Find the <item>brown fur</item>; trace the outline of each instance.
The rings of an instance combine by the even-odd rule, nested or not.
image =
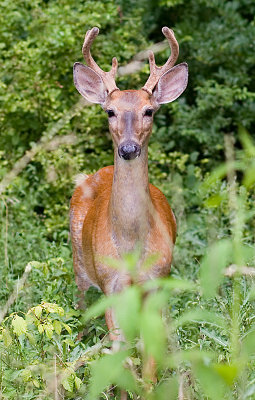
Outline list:
[[[123,276],[122,272],[114,270],[110,267],[103,264],[99,257],[105,256],[115,258],[120,258],[119,250],[114,240],[112,232],[109,211],[113,177],[114,166],[109,166],[102,169],[87,178],[77,187],[71,200],[71,209],[70,214],[72,243],[73,247],[74,269],[75,270],[76,282],[80,290],[86,290],[91,285],[98,287],[107,294],[114,292],[116,287],[120,289],[130,282],[129,276]],[[169,274],[172,255],[172,250],[176,235],[176,225],[174,216],[168,203],[161,191],[154,186],[150,184],[149,191],[155,214],[150,216],[150,224],[149,233],[145,243],[145,249],[143,255],[144,260],[149,254],[160,253],[161,257],[159,263],[151,270],[138,274],[138,279],[141,281],[161,276],[165,276]],[[164,234],[170,237],[164,238]]]

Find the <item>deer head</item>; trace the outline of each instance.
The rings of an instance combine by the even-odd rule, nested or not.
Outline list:
[[[143,148],[148,144],[148,140],[151,133],[154,113],[159,109],[160,105],[171,102],[178,98],[186,88],[188,80],[188,65],[184,63],[174,66],[179,54],[179,46],[172,30],[166,27],[161,30],[167,39],[171,49],[171,55],[165,64],[161,67],[156,66],[153,52],[149,52],[150,75],[145,85],[139,90],[126,90],[122,91],[116,86],[115,79],[117,71],[117,59],[114,57],[112,61],[112,69],[108,72],[103,71],[96,63],[92,57],[90,51],[91,44],[99,32],[98,28],[94,27],[86,33],[82,50],[87,66],[80,63],[74,63],[74,83],[77,89],[84,98],[92,103],[100,104],[107,113],[109,118],[109,127],[118,156],[124,160],[131,160],[139,157]]]

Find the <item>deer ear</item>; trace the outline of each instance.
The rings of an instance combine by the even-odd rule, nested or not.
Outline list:
[[[188,67],[187,63],[182,63],[176,66],[175,66],[161,76],[153,92],[153,95],[158,104],[163,104],[171,102],[178,98],[183,92],[186,89],[188,81]]]
[[[82,64],[77,62],[75,63],[73,68],[74,84],[76,88],[83,97],[91,103],[102,104],[104,103],[107,96],[107,91],[101,78],[97,73],[90,68]]]

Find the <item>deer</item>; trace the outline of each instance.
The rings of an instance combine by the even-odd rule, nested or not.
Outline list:
[[[112,58],[112,68],[106,73],[97,64],[90,53],[91,46],[100,31],[96,26],[86,32],[82,52],[87,65],[77,62],[73,66],[74,84],[79,93],[90,103],[99,104],[108,115],[109,126],[114,148],[114,165],[105,167],[93,174],[84,176],[78,183],[70,202],[70,227],[73,252],[73,262],[76,284],[81,292],[87,291],[90,286],[94,286],[108,296],[121,291],[133,283],[129,272],[113,268],[103,261],[107,258],[122,260],[123,255],[133,251],[139,243],[141,251],[137,266],[136,283],[141,284],[149,280],[169,276],[174,246],[176,238],[176,219],[164,194],[148,181],[148,144],[152,129],[154,115],[161,105],[174,101],[185,91],[188,80],[188,65],[184,62],[175,66],[179,53],[179,46],[173,31],[167,27],[163,27],[162,31],[170,46],[171,53],[165,64],[160,67],[156,65],[153,52],[149,50],[150,75],[144,86],[138,90],[119,90],[115,81],[118,65],[116,57]],[[105,318],[111,341],[124,340],[115,317],[113,308],[105,311]],[[156,264],[143,271],[140,267],[147,257],[156,253],[159,255]]]

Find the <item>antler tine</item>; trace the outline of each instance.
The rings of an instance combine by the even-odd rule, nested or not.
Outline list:
[[[116,57],[115,56],[112,60],[112,67],[110,71],[108,72],[103,71],[97,64],[94,60],[91,54],[90,49],[92,44],[94,40],[97,36],[99,32],[99,28],[95,27],[93,27],[93,28],[87,31],[85,36],[84,43],[82,48],[82,52],[85,60],[88,66],[96,72],[102,79],[109,93],[109,94],[114,91],[118,89],[115,82],[115,77],[117,72],[118,64]]]
[[[167,27],[162,27],[162,31],[168,42],[171,49],[171,55],[163,66],[159,67],[156,64],[154,55],[152,51],[149,52],[150,75],[146,83],[142,89],[147,91],[151,95],[153,90],[161,76],[167,71],[174,66],[179,54],[179,46],[174,34],[174,33],[171,29]]]

